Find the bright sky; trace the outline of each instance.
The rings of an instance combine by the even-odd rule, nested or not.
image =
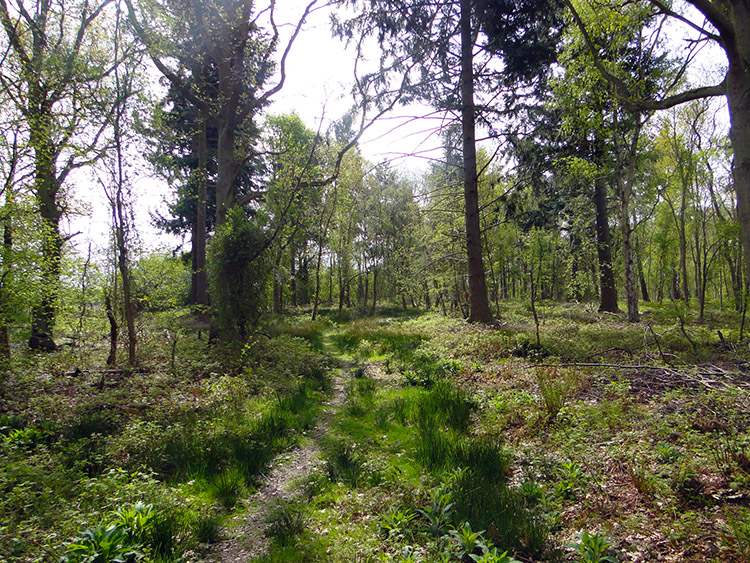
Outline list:
[[[330,24],[331,8],[325,5],[325,0],[319,0],[320,6],[309,15],[289,54],[284,89],[274,97],[268,112],[275,114],[296,112],[310,129],[324,131],[350,108],[354,101],[351,95],[354,72],[354,51],[346,48],[342,41],[332,36]],[[389,161],[403,170],[423,170],[430,158],[439,155],[439,140],[434,133],[437,124],[432,120],[414,121],[413,117],[427,114],[430,110],[426,106],[397,110],[370,128],[360,142],[360,148],[366,158],[375,163]],[[70,217],[66,230],[71,233],[80,233],[71,240],[79,254],[86,254],[89,242],[96,248],[104,248],[108,243],[110,223],[107,201],[100,186],[82,179],[77,183],[84,189],[75,189],[78,198],[91,213]],[[161,180],[152,177],[147,163],[138,163],[132,176],[134,180],[135,219],[142,243],[146,248],[163,247],[175,248],[179,241],[156,230],[151,224],[151,216],[155,209],[163,208],[164,195],[168,195],[168,189]],[[288,41],[288,37],[304,11],[307,2],[300,0],[282,0],[277,3],[276,21],[286,38],[280,43],[279,58]]]
[[[287,77],[284,89],[275,97],[275,101],[269,109],[271,113],[297,113],[311,129],[317,130],[322,119],[325,126],[342,116],[354,103],[351,93],[354,80],[354,50],[346,47],[344,42],[332,36],[330,23],[331,9],[321,0],[319,5],[309,16],[303,29],[294,45],[287,62]],[[414,116],[422,117],[430,112],[430,108],[419,106],[406,109],[398,108],[370,128],[361,140],[360,149],[367,158],[375,163],[387,160],[400,167],[409,169],[424,168],[426,160],[435,155],[431,150],[439,150],[439,141],[434,134],[436,123],[432,120],[413,121]],[[303,0],[286,0],[278,5],[278,21],[291,22],[286,28],[288,32],[298,20],[307,3]],[[370,58],[376,62],[378,55],[377,46],[373,46]]]

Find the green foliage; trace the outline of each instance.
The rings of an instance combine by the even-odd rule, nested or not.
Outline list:
[[[538,504],[538,498],[528,485],[524,487],[510,487],[505,484],[508,476],[483,473],[482,469],[488,465],[481,465],[478,469],[470,468],[463,472],[451,487],[455,505],[456,518],[460,521],[472,522],[474,526],[487,530],[488,539],[495,544],[532,557],[539,557],[547,547],[549,528],[545,517]]]
[[[542,403],[548,422],[553,421],[564,406],[570,389],[570,384],[562,373],[557,368],[538,368],[536,371],[536,378],[539,388]]]
[[[461,525],[449,532],[449,536],[454,544],[454,554],[461,559],[468,558],[476,560],[476,556],[480,553],[484,553],[488,551],[488,547],[483,538],[484,531],[473,531],[469,522],[463,522]]]
[[[274,378],[269,382],[281,388],[288,386],[294,387],[296,382],[304,377],[322,383],[325,375],[330,368],[330,360],[304,339],[287,334],[283,334],[271,340],[261,336],[252,339],[243,350],[243,364],[250,367],[255,373],[274,373]]]
[[[444,426],[463,433],[468,429],[471,419],[471,414],[477,406],[471,401],[467,392],[445,380],[438,380],[429,392],[425,394],[417,404],[417,423],[420,428]]]
[[[266,238],[257,221],[249,220],[241,208],[235,207],[228,214],[227,221],[218,231],[211,241],[209,252],[209,263],[210,283],[212,299],[215,305],[219,326],[226,339],[236,335],[243,339],[249,335],[250,328],[258,323],[266,302],[266,291],[270,267],[266,250]]]
[[[141,546],[135,543],[133,539],[122,526],[112,525],[108,527],[98,526],[82,531],[80,536],[68,543],[66,547],[66,553],[61,560],[65,563],[129,563],[143,558],[144,554],[139,550]]]
[[[139,257],[132,269],[134,295],[140,309],[152,312],[161,311],[186,306],[189,300],[190,290],[190,274],[189,269],[180,259],[173,256],[169,253],[153,252]]]
[[[396,541],[407,540],[413,538],[412,524],[418,514],[409,508],[400,509],[393,506],[381,516],[380,523],[381,532],[385,535],[387,539]]]
[[[580,537],[580,541],[572,546],[577,550],[580,563],[617,563],[617,559],[611,555],[612,551],[612,543],[605,535],[599,534],[591,534],[585,530]]]
[[[61,561],[65,563],[129,563],[144,557],[143,548],[143,543],[149,536],[154,528],[156,517],[153,506],[139,502],[131,507],[124,507],[117,510],[114,520],[107,526],[100,525],[84,530],[74,539],[66,544],[66,551]]]
[[[212,494],[226,510],[230,510],[234,508],[238,501],[245,492],[245,478],[242,472],[235,468],[229,468],[218,474],[213,476],[209,484],[209,489]]]
[[[221,528],[222,518],[217,514],[208,513],[210,514],[199,514],[192,527],[197,541],[201,543],[206,543],[210,544],[217,543],[221,538]]]
[[[307,528],[307,518],[302,507],[296,505],[282,500],[278,500],[271,507],[265,519],[266,525],[264,533],[267,537],[282,545],[286,545],[296,536],[300,535]]]
[[[419,509],[419,513],[424,517],[427,523],[427,531],[431,537],[441,537],[447,533],[449,527],[453,521],[453,506],[451,494],[447,486],[444,484],[432,490],[430,497],[431,502],[430,505]]]
[[[359,485],[364,475],[363,455],[360,448],[355,444],[344,442],[338,442],[326,451],[326,467],[329,478],[332,482],[343,482],[355,487]]]
[[[727,521],[729,528],[729,535],[733,544],[735,549],[745,558],[750,558],[750,510],[745,509],[741,509],[734,513],[727,511]]]

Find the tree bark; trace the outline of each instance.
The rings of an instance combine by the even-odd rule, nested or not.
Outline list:
[[[110,349],[108,357],[106,361],[106,365],[116,365],[117,350],[118,336],[119,332],[118,325],[109,293],[105,293],[105,309],[110,327]]]
[[[463,151],[463,176],[465,207],[466,245],[468,264],[469,294],[470,303],[469,322],[488,323],[492,321],[488,298],[481,244],[481,234],[478,195],[478,181],[476,160],[473,56],[474,43],[471,22],[471,0],[460,0],[461,69],[461,100]]]
[[[625,284],[628,321],[634,323],[640,320],[638,308],[638,296],[635,277],[634,256],[632,242],[632,229],[630,223],[630,215],[629,206],[634,182],[637,157],[638,143],[641,128],[643,124],[640,114],[636,114],[637,123],[632,131],[632,135],[627,147],[623,147],[619,139],[619,120],[615,111],[614,126],[615,130],[617,167],[617,174],[620,196],[620,222],[623,258],[625,274]]]
[[[732,169],[737,199],[738,218],[741,228],[744,257],[745,279],[750,279],[750,58],[750,9],[743,1],[735,1],[731,3],[734,8],[736,43],[726,46],[729,64],[727,78],[727,95],[730,118],[730,137],[734,155]]]
[[[60,232],[59,223],[62,213],[57,201],[57,195],[60,187],[55,171],[55,162],[56,148],[52,140],[48,136],[52,134],[52,118],[48,102],[44,100],[37,103],[38,113],[30,120],[31,142],[34,151],[35,173],[35,193],[42,222],[42,253],[40,294],[38,304],[32,309],[31,334],[28,345],[32,349],[42,351],[54,351],[57,347],[53,339],[61,264],[61,257],[63,240]]]
[[[595,218],[597,242],[597,252],[599,267],[600,297],[599,312],[619,312],[616,282],[612,266],[611,239],[609,224],[607,190],[602,180],[596,178],[594,186],[594,201],[596,212]]]
[[[207,140],[207,117],[202,115],[197,139],[199,164],[198,168],[196,208],[196,221],[192,249],[194,256],[194,269],[193,273],[194,295],[193,305],[197,307],[195,312],[204,313],[209,304],[208,297],[208,280],[206,266],[207,232],[207,185],[208,181],[207,174],[208,153]]]

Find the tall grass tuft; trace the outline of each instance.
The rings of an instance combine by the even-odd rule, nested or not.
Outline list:
[[[266,518],[266,528],[264,532],[266,536],[281,545],[286,545],[296,536],[302,533],[305,529],[307,525],[307,518],[302,508],[293,504],[279,499],[271,508]]]
[[[536,559],[542,556],[546,549],[550,530],[541,508],[536,503],[536,499],[526,494],[530,487],[510,487],[505,484],[505,476],[498,481],[493,481],[482,475],[478,469],[469,468],[458,476],[452,486],[452,493],[456,521],[469,521],[477,529],[486,530],[486,536],[493,544],[525,556]]]
[[[335,444],[327,451],[326,456],[327,460],[326,467],[329,478],[332,482],[343,482],[355,487],[360,483],[364,473],[363,461],[361,453],[354,444],[340,442]]]

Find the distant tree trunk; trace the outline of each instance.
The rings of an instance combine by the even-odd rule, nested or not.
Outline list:
[[[8,183],[5,187],[6,196],[5,207],[3,214],[3,258],[1,266],[3,280],[10,272],[12,266],[10,262],[11,254],[13,247],[13,195],[12,186]],[[11,358],[11,351],[9,329],[6,314],[8,313],[4,287],[0,284],[0,358],[4,358],[8,360]],[[10,172],[7,178],[12,179],[12,175]]]
[[[106,361],[106,365],[115,365],[117,356],[117,348],[119,329],[115,314],[113,308],[111,297],[109,293],[105,293],[105,309],[110,328],[110,349],[108,357]]]
[[[197,141],[199,158],[196,209],[196,220],[192,246],[193,258],[193,268],[194,299],[193,303],[199,313],[204,313],[209,304],[208,299],[208,280],[206,266],[207,228],[207,185],[208,181],[207,174],[208,153],[207,142],[207,119],[204,114],[200,121],[200,128]]]
[[[612,265],[611,244],[611,239],[609,225],[607,192],[606,187],[600,179],[596,179],[594,187],[594,201],[596,212],[595,216],[597,243],[597,252],[599,268],[600,302],[599,312],[619,312],[616,284]]]
[[[283,250],[279,248],[276,255],[273,279],[273,307],[274,313],[279,314],[283,311],[283,302],[282,304],[283,294],[283,281],[281,278],[281,263],[283,255]]]
[[[461,104],[463,148],[463,175],[465,206],[466,246],[468,265],[470,310],[469,322],[488,323],[493,321],[489,306],[482,252],[478,196],[478,183],[475,142],[475,119],[473,57],[474,37],[471,21],[471,0],[460,0],[461,72]]]
[[[345,293],[346,289],[344,283],[343,260],[339,256],[338,267],[339,293],[339,300],[338,309],[340,313],[343,309],[345,301]]]
[[[632,243],[632,229],[630,223],[630,211],[629,207],[635,175],[638,142],[642,124],[638,115],[638,124],[633,131],[629,145],[624,155],[621,146],[617,149],[618,170],[617,174],[620,194],[620,222],[622,241],[623,258],[625,270],[625,283],[628,317],[629,322],[639,322],[640,318],[638,308],[638,296],[636,286],[634,262]],[[618,123],[615,111],[615,127],[617,128]],[[627,156],[627,162],[623,162],[623,156]]]
[[[323,245],[322,240],[319,244],[317,258],[316,262],[315,277],[315,290],[312,315],[312,320],[316,320],[318,313],[319,304],[320,298],[320,287],[321,283],[320,276],[322,260],[323,249]]]
[[[372,292],[373,298],[372,296],[372,301],[371,314],[374,314],[376,308],[377,300],[377,286],[378,268],[373,266],[373,275]]]
[[[328,302],[329,306],[332,306],[334,297],[334,271],[335,265],[334,254],[335,253],[331,252],[329,258],[330,259],[329,266],[329,289]]]
[[[650,302],[648,290],[643,270],[643,266],[640,251],[638,238],[636,236],[635,243],[635,252],[637,264],[638,274],[640,284],[642,301],[646,302]]]
[[[296,309],[298,304],[297,295],[296,270],[296,254],[294,246],[292,244],[290,255],[291,253],[290,266],[290,304],[292,309]]]

